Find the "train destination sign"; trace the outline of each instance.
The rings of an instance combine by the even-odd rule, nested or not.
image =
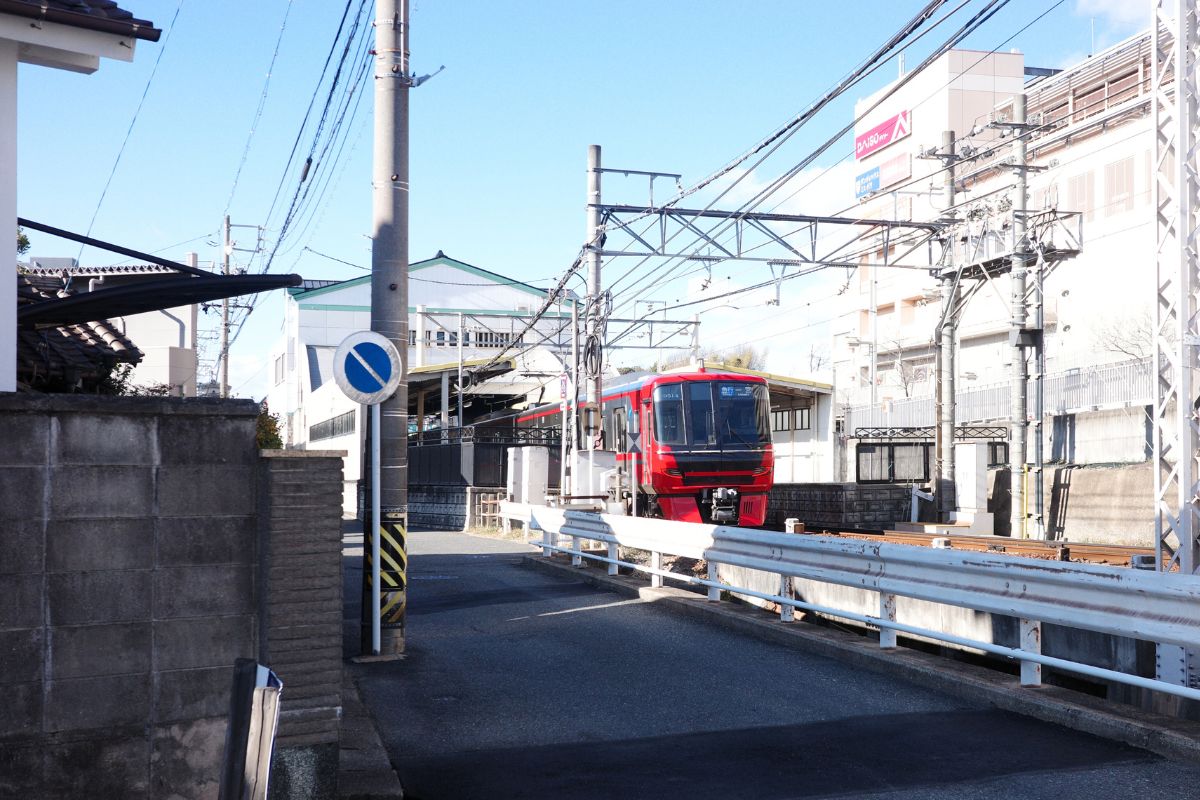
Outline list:
[[[855,140],[855,154],[856,160],[860,160],[874,153],[907,136],[911,133],[911,110],[905,110],[896,115],[885,120],[869,130],[857,136]]]

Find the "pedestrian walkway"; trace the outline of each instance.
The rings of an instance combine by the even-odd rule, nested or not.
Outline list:
[[[349,659],[359,655],[362,537],[360,523],[350,522],[345,525],[343,542],[344,614],[343,714],[341,732],[338,785],[340,800],[389,800],[403,797],[402,787],[378,733],[375,720],[361,699],[357,684],[362,669]]]

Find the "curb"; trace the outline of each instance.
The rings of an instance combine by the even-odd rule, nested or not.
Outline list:
[[[356,681],[347,667],[343,669],[343,717],[341,726],[338,777],[338,799],[343,800],[393,800],[404,796],[400,781],[392,767],[386,750],[380,738],[374,719],[361,699]]]
[[[569,575],[604,590],[655,602],[677,613],[773,642],[795,647],[879,673],[899,676],[913,683],[966,700],[983,703],[1085,733],[1135,746],[1174,760],[1200,762],[1200,723],[1146,712],[1131,706],[1118,705],[1052,685],[1023,689],[1010,677],[984,668],[907,649],[882,650],[876,644],[849,633],[798,623],[784,623],[749,604],[712,603],[703,597],[671,586],[653,590],[638,578],[608,575],[592,567],[574,567],[529,554],[523,558],[523,564],[552,574]]]

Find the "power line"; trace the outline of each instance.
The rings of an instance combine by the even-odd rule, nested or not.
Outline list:
[[[111,184],[149,91],[162,59],[176,22],[183,5],[184,0],[180,0],[162,41],[155,61],[141,96],[114,162],[86,231],[85,235],[90,236],[108,190]],[[81,243],[77,259],[81,257],[84,247]]]
[[[264,110],[275,65],[294,0],[288,0],[262,89],[256,110],[253,117],[241,157],[234,177],[232,186],[222,216],[228,215],[239,181],[240,177],[248,156],[253,138]]]
[[[936,51],[932,54],[915,70],[909,74],[908,79],[922,70],[937,57],[948,49],[951,48],[993,16],[1005,5],[1007,4],[1008,0],[1004,0],[999,7],[993,8],[994,2],[990,4],[976,14],[976,16],[961,28]],[[1058,2],[1046,9],[989,51],[981,55],[972,65],[980,63],[985,58],[995,52],[1009,42],[1014,38],[1027,30],[1065,2],[1065,0],[1058,0]],[[788,180],[797,174],[814,159],[811,157],[785,173],[785,178],[781,180],[777,179],[768,189],[761,192],[759,198],[756,198],[744,205],[741,210],[757,205],[774,191],[773,187],[781,187]],[[846,132],[864,116],[885,99],[889,96],[906,81],[902,81],[893,87],[892,91],[882,98],[862,115],[839,133],[834,139],[827,142],[825,147],[831,146],[834,141]],[[685,262],[681,262],[666,274],[659,278],[649,285],[640,290],[634,295],[634,299],[639,295],[655,287],[664,283],[667,279],[672,277],[672,273],[677,270]],[[833,166],[824,169],[805,184],[775,206],[773,208],[777,208],[784,202],[810,186],[828,172]],[[894,188],[900,188],[920,182],[928,180],[946,168],[940,170],[936,170],[928,175],[924,175],[919,178],[915,178]],[[999,142],[986,152],[977,153],[973,158],[977,158],[1006,146],[1004,142]],[[670,262],[655,270],[660,271],[667,268]],[[840,163],[850,156],[848,154],[834,164]],[[652,276],[645,276],[640,282],[644,283]],[[855,206],[852,206],[838,214],[844,214]],[[624,300],[621,305],[625,305],[631,300]],[[674,276],[676,280],[687,276]],[[694,274],[700,270],[694,270],[691,274]],[[735,214],[731,214],[730,219],[734,218]],[[621,278],[628,277],[628,273]]]

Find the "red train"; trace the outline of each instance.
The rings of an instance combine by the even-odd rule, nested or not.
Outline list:
[[[730,373],[700,371],[642,376],[621,385],[606,388],[603,393],[602,424],[605,449],[615,450],[618,464],[637,473],[639,515],[685,521],[756,526],[763,524],[767,509],[767,494],[772,484],[774,460],[771,441],[769,392],[765,379]],[[561,426],[560,406],[556,403],[531,409],[516,418],[519,427]]]

